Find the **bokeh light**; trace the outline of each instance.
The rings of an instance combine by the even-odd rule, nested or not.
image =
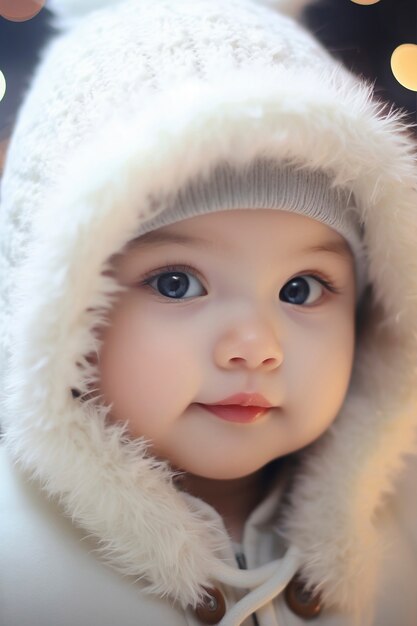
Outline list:
[[[351,0],[356,4],[365,5],[372,5],[377,3],[381,0]]]
[[[417,91],[417,44],[406,43],[398,46],[391,55],[391,69],[397,81],[403,86],[413,91]]]
[[[20,22],[29,20],[36,16],[42,9],[45,4],[45,0],[0,0],[0,16],[11,21]]]
[[[0,103],[3,98],[5,94],[6,90],[6,80],[4,75],[0,69]]]

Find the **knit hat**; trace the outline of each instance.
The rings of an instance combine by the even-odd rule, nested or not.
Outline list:
[[[215,547],[196,511],[190,513],[170,479],[169,468],[149,458],[141,441],[128,443],[118,425],[108,426],[105,409],[72,398],[72,387],[84,394],[97,372],[84,356],[101,348],[93,329],[103,323],[121,288],[106,271],[108,259],[139,234],[163,224],[166,216],[237,205],[226,185],[232,180],[235,190],[248,167],[251,181],[270,170],[268,185],[247,183],[244,195],[246,206],[292,207],[299,212],[320,211],[315,192],[326,207],[318,218],[335,227],[351,245],[361,285],[369,278],[364,335],[357,346],[349,393],[331,429],[304,452],[281,530],[299,552],[301,572],[310,587],[321,589],[324,603],[355,613],[370,605],[380,547],[373,518],[402,467],[403,455],[414,451],[417,417],[417,335],[411,332],[417,318],[416,197],[415,149],[402,115],[373,100],[372,86],[353,76],[316,41],[303,25],[280,11],[301,9],[303,2],[279,0],[53,0],[59,34],[47,44],[18,115],[5,164],[0,211],[0,341],[6,360],[2,415],[5,444],[13,458],[54,497],[77,524],[95,537],[109,565],[148,583],[148,591],[194,607],[218,566]],[[224,189],[218,204],[205,204],[206,185]],[[155,500],[155,490],[173,519],[168,532]],[[164,557],[158,560],[153,548],[157,542]],[[191,202],[197,188],[200,202]],[[366,273],[361,259],[366,248]]]

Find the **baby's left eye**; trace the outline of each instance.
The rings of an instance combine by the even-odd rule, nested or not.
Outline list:
[[[279,295],[280,299],[291,304],[299,305],[314,304],[322,295],[325,286],[318,279],[311,276],[297,276],[287,282],[281,290]]]

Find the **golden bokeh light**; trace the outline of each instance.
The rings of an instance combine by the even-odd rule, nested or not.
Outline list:
[[[4,75],[0,69],[0,103],[3,98],[6,92],[6,80]]]
[[[350,0],[356,4],[367,6],[368,5],[372,5],[377,3],[381,0]]]
[[[11,21],[20,22],[29,20],[36,16],[42,9],[45,4],[45,0],[0,0],[0,16]]]
[[[417,44],[405,43],[397,47],[391,55],[391,69],[397,81],[403,86],[413,91],[417,91]]]

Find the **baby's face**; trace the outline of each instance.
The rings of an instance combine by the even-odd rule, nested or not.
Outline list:
[[[125,254],[115,259],[114,272],[119,281],[130,289],[120,296],[110,315],[111,325],[103,331],[99,365],[102,393],[106,403],[113,403],[111,419],[128,423],[130,435],[151,440],[153,454],[170,461],[173,466],[206,478],[227,479],[242,477],[259,469],[271,460],[306,446],[321,435],[334,420],[343,402],[349,383],[354,354],[355,280],[353,259],[342,237],[332,229],[310,218],[282,211],[264,209],[224,211],[191,218],[159,229],[138,239]],[[256,392],[263,395],[273,406],[262,415],[246,421],[236,413],[237,421],[216,415],[200,404],[214,404],[240,392]],[[170,240],[168,236],[180,235],[191,239],[182,242]],[[331,283],[339,291],[333,292],[320,281]],[[320,250],[322,246],[336,248],[338,252]],[[157,241],[156,235],[167,237]]]

